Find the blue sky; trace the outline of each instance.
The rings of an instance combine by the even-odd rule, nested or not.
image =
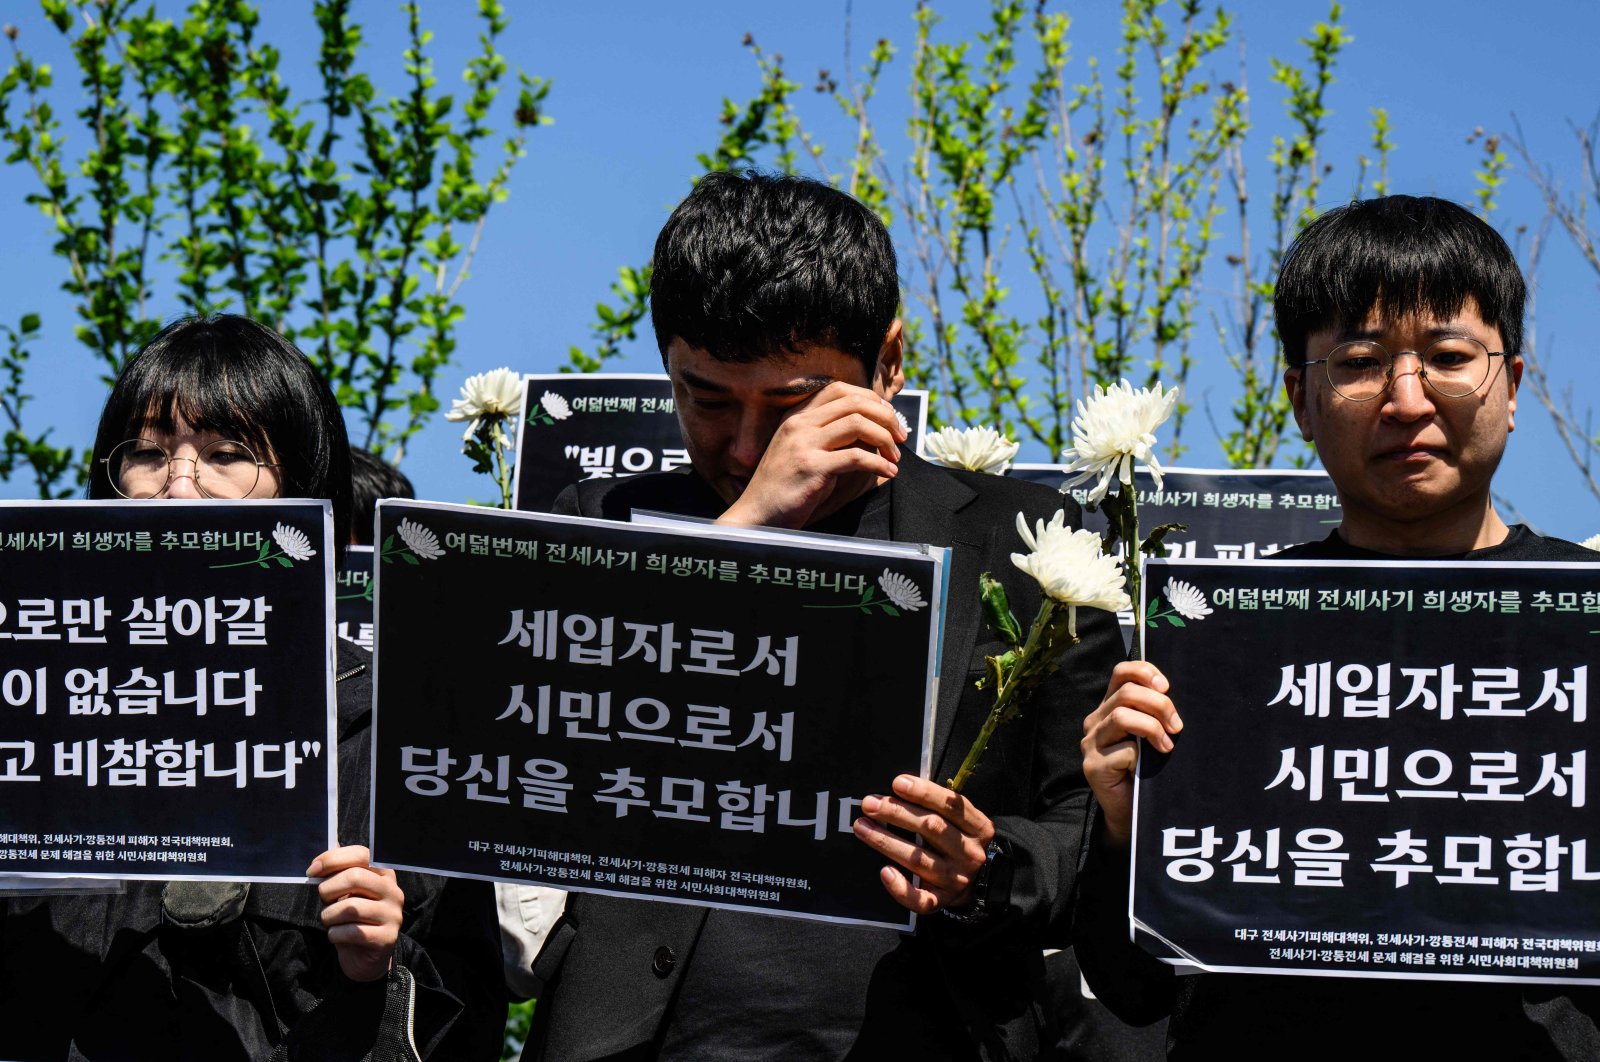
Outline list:
[[[547,107],[556,123],[536,131],[512,181],[510,199],[495,208],[462,298],[466,307],[457,360],[439,384],[446,401],[466,375],[504,365],[531,372],[556,371],[570,344],[586,342],[593,310],[620,266],[646,260],[656,231],[697,170],[695,156],[715,143],[722,98],[745,99],[758,85],[758,71],[740,39],[749,31],[768,52],[781,52],[793,79],[808,87],[819,68],[843,71],[847,5],[621,0],[606,5],[512,2],[504,50],[514,65],[555,82]],[[1355,178],[1352,163],[1369,138],[1368,108],[1388,107],[1396,146],[1389,173],[1392,190],[1470,200],[1479,150],[1466,142],[1475,127],[1506,132],[1518,120],[1531,149],[1575,186],[1580,172],[1571,123],[1586,124],[1600,111],[1600,70],[1591,53],[1600,35],[1600,5],[1584,4],[1357,0],[1343,14],[1352,36],[1331,91],[1327,157],[1336,164],[1321,197],[1330,208],[1347,198]],[[0,166],[0,202],[7,238],[0,264],[0,320],[37,310],[46,320],[29,379],[31,428],[54,425],[58,441],[88,441],[103,395],[97,367],[73,339],[70,305],[57,289],[62,273],[45,220],[22,201],[32,178],[15,166]],[[1547,532],[1580,539],[1600,530],[1600,512],[1550,428],[1548,417],[1525,391],[1516,432],[1498,481],[1500,493],[1525,517]],[[1550,239],[1538,276],[1537,342],[1553,358],[1554,375],[1587,405],[1600,377],[1587,360],[1600,324],[1597,279],[1558,234]],[[1264,180],[1268,136],[1284,127],[1267,57],[1299,58],[1298,38],[1328,13],[1323,3],[1255,1],[1238,6],[1253,99],[1252,176]],[[880,91],[875,116],[893,155],[902,149],[913,4],[908,0],[857,0],[850,20],[858,64],[874,39],[887,36],[902,48]],[[487,497],[493,489],[459,454],[459,428],[440,419],[414,441],[404,466],[423,496],[450,501]],[[1232,392],[1214,343],[1201,335],[1191,397],[1201,408],[1186,431],[1188,465],[1214,466],[1221,462],[1202,410],[1224,415]],[[401,27],[395,4],[357,0],[370,43],[365,65],[382,87],[398,84]],[[452,81],[476,31],[460,0],[426,0],[423,21],[437,31],[435,58],[442,84]],[[1089,55],[1114,63],[1116,5],[1095,2],[1073,8],[1071,75],[1082,76]],[[31,53],[70,74],[63,47],[31,3],[12,0],[6,11]],[[846,134],[829,100],[802,92],[802,115],[842,167]],[[1495,218],[1506,228],[1538,224],[1541,206],[1528,180],[1512,175]],[[276,0],[267,7],[263,34],[279,40],[311,40],[302,6]],[[987,5],[945,2],[944,32],[953,36],[978,29]],[[615,371],[658,371],[654,341],[644,334]],[[309,72],[313,54],[289,59],[289,76]],[[1231,52],[1213,76],[1236,77],[1238,56]]]

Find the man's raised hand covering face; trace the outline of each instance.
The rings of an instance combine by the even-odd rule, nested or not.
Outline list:
[[[902,388],[900,321],[889,328],[871,378],[866,380],[860,359],[823,343],[798,343],[793,357],[723,362],[677,338],[668,345],[666,355],[682,432],[693,468],[729,506],[719,522],[796,529],[824,518],[896,475],[900,443],[907,439],[889,401]]]
[[[729,505],[719,523],[799,529],[823,519],[895,477],[905,433],[889,400],[903,387],[901,323],[896,319],[888,330],[869,380],[859,358],[822,343],[798,343],[794,356],[731,362],[719,360],[676,337],[665,352],[681,428],[694,470]],[[892,781],[892,795],[866,795],[853,831],[861,841],[919,879],[915,884],[892,865],[880,871],[880,882],[898,903],[921,914],[969,902],[995,832],[992,822],[966,799],[931,781],[903,774]],[[921,836],[921,847],[885,827],[892,827]]]

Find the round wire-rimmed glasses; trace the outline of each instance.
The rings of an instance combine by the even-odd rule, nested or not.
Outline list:
[[[1436,341],[1421,351],[1403,350],[1391,355],[1381,344],[1371,340],[1356,340],[1335,346],[1325,358],[1305,361],[1306,366],[1322,364],[1331,388],[1348,401],[1363,402],[1375,399],[1387,390],[1395,378],[1394,361],[1407,353],[1419,358],[1418,377],[1433,390],[1444,397],[1457,398],[1469,396],[1483,387],[1493,375],[1494,358],[1505,358],[1505,352],[1491,352],[1480,342],[1469,337],[1447,337]]]
[[[218,439],[204,446],[195,457],[174,457],[156,441],[134,437],[118,444],[100,463],[105,466],[107,478],[118,495],[126,499],[140,500],[158,497],[170,485],[173,462],[188,461],[193,464],[192,475],[196,489],[207,498],[222,500],[250,497],[259,481],[261,467],[277,467],[277,463],[259,460],[249,446],[235,440]]]

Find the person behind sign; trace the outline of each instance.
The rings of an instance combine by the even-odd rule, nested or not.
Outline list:
[[[340,641],[338,682],[339,832],[348,843],[309,859],[310,885],[185,881],[129,881],[115,894],[19,896],[0,902],[0,1055],[9,1058],[318,1058],[413,1057],[407,1044],[440,1058],[498,1058],[504,1012],[492,896],[488,884],[405,875],[370,866],[366,847],[371,692],[368,654]],[[342,416],[325,383],[303,355],[274,331],[241,316],[181,319],[163,329],[130,361],[113,386],[97,431],[89,497],[154,499],[323,498],[333,502],[336,543],[348,540],[350,520],[349,450]]]
[[[1000,730],[964,796],[911,774],[884,779],[881,793],[865,795],[853,832],[884,859],[878,882],[896,902],[920,915],[915,934],[575,892],[534,965],[543,984],[530,1056],[553,1059],[936,1059],[1033,1058],[1050,1042],[1041,1026],[1042,944],[1067,915],[1087,802],[1074,735],[1123,648],[1113,616],[1080,612],[1081,641],[1021,719]],[[673,389],[691,469],[579,484],[557,499],[555,512],[627,520],[633,507],[715,518],[722,522],[953,546],[933,776],[952,775],[987,713],[989,699],[971,682],[1000,643],[982,631],[976,580],[987,569],[1003,579],[1019,614],[1031,615],[1038,598],[1009,560],[1018,512],[1045,519],[1063,504],[1058,493],[1019,481],[932,467],[901,446],[907,437],[888,401],[903,385],[897,266],[888,234],[874,213],[844,193],[807,179],[712,172],[674,211],[656,241],[651,316]]]
[[[1324,540],[1278,553],[1289,559],[1593,561],[1593,552],[1503,521],[1494,504],[1490,486],[1516,419],[1525,288],[1516,260],[1499,234],[1467,210],[1442,199],[1393,195],[1333,209],[1309,225],[1284,256],[1274,308],[1286,363],[1284,382],[1302,436],[1314,444],[1344,506],[1342,524]],[[1216,974],[1182,977],[1128,943],[1128,871],[1136,738],[1166,753],[1186,723],[1176,707],[1195,693],[1173,689],[1152,662],[1127,662],[1117,666],[1102,704],[1084,723],[1084,770],[1098,805],[1081,885],[1075,932],[1080,960],[1096,993],[1127,1020],[1142,1022],[1169,1012],[1171,1057],[1243,1057],[1252,1051],[1308,1057],[1598,1058],[1600,993],[1591,988]],[[1207,726],[1203,709],[1187,714],[1188,726]]]
[[[385,498],[413,499],[416,495],[410,480],[393,465],[372,452],[355,446],[350,452],[352,491],[352,516],[350,541],[352,545],[373,545],[373,522],[377,500]]]

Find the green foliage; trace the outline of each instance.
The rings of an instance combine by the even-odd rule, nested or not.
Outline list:
[[[768,148],[775,154],[774,165],[791,173],[798,163],[797,146],[815,158],[821,150],[811,145],[801,130],[791,98],[800,87],[786,76],[781,55],[767,55],[748,33],[742,43],[752,54],[762,77],[757,93],[742,105],[727,97],[723,100],[718,120],[723,129],[712,151],[695,155],[700,167],[707,172],[742,169],[755,165],[758,153]],[[622,266],[610,289],[616,301],[596,303],[591,348],[571,345],[563,372],[589,373],[603,371],[606,363],[622,355],[622,344],[636,339],[639,325],[649,314],[650,263],[635,266]]]
[[[12,33],[12,62],[0,84],[0,129],[9,162],[32,170],[38,189],[27,197],[52,224],[79,320],[75,333],[110,380],[173,311],[243,313],[271,324],[306,351],[353,417],[353,442],[400,455],[438,405],[433,382],[453,354],[463,307],[457,299],[493,204],[502,200],[529,128],[548,121],[541,111],[550,84],[520,73],[511,134],[498,142],[489,117],[508,70],[495,42],[508,24],[501,0],[476,0],[479,50],[466,62],[460,96],[439,91],[417,0],[400,4],[407,31],[403,91],[385,98],[357,63],[364,41],[348,0],[320,0],[311,9],[318,32],[318,84],[309,90],[288,85],[280,74],[280,48],[260,37],[260,9],[245,0],[190,0],[180,20],[128,0],[40,0],[49,22],[69,41],[78,76],[78,108],[63,118],[53,71],[27,56]]]
[[[532,1016],[536,1005],[536,1000],[511,1003],[509,1008],[504,1035],[502,1058],[505,1062],[519,1058],[530,1032]]]
[[[1502,147],[1502,138],[1498,135],[1486,135],[1482,127],[1477,127],[1468,139],[1469,144],[1481,141],[1482,161],[1478,169],[1474,170],[1474,179],[1477,186],[1474,192],[1478,215],[1487,222],[1498,204],[1498,197],[1505,183],[1505,174],[1510,165],[1509,161]]]
[[[1250,96],[1244,80],[1215,80],[1205,72],[1241,43],[1232,13],[1191,0],[1123,0],[1119,47],[1107,73],[1093,56],[1070,78],[1070,16],[1019,0],[991,0],[986,26],[970,40],[945,40],[933,4],[917,5],[908,71],[912,108],[907,155],[891,158],[870,106],[898,53],[890,40],[878,40],[860,69],[819,73],[815,90],[832,100],[853,131],[847,156],[838,164],[801,123],[783,61],[747,40],[761,79],[748,103],[723,102],[721,140],[700,162],[708,169],[761,164],[790,172],[805,162],[871,206],[892,226],[903,253],[908,382],[932,391],[934,424],[987,424],[1060,453],[1069,443],[1073,403],[1098,385],[1188,382],[1198,324],[1208,313],[1218,350],[1233,368],[1239,384],[1229,424],[1217,432],[1230,463],[1260,467],[1274,462],[1288,421],[1268,314],[1281,249],[1312,215],[1331,167],[1319,154],[1330,113],[1324,100],[1340,53],[1350,42],[1337,2],[1302,42],[1306,54],[1296,62],[1274,61],[1272,79],[1283,93],[1290,131],[1270,144],[1270,218],[1258,219],[1247,189]],[[646,305],[641,291],[614,287],[621,303],[600,308],[593,355],[574,348],[570,360],[579,371],[594,371],[618,352],[616,320],[630,328]],[[1373,118],[1379,188],[1392,146],[1386,112]],[[1169,454],[1179,455],[1187,406],[1175,413]],[[1216,270],[1233,272],[1232,294],[1219,296]],[[1264,226],[1268,253],[1261,260],[1251,245]],[[1361,159],[1357,185],[1365,181],[1369,160]]]
[[[28,357],[27,345],[38,339],[40,323],[38,314],[24,314],[16,326],[0,325],[0,334],[5,338],[5,349],[0,354],[0,426],[4,433],[0,440],[0,480],[8,481],[22,468],[31,471],[39,498],[64,498],[74,492],[62,483],[75,468],[73,449],[53,447],[48,441],[49,430],[33,437],[24,432],[22,411],[31,396],[23,392],[24,367]]]

